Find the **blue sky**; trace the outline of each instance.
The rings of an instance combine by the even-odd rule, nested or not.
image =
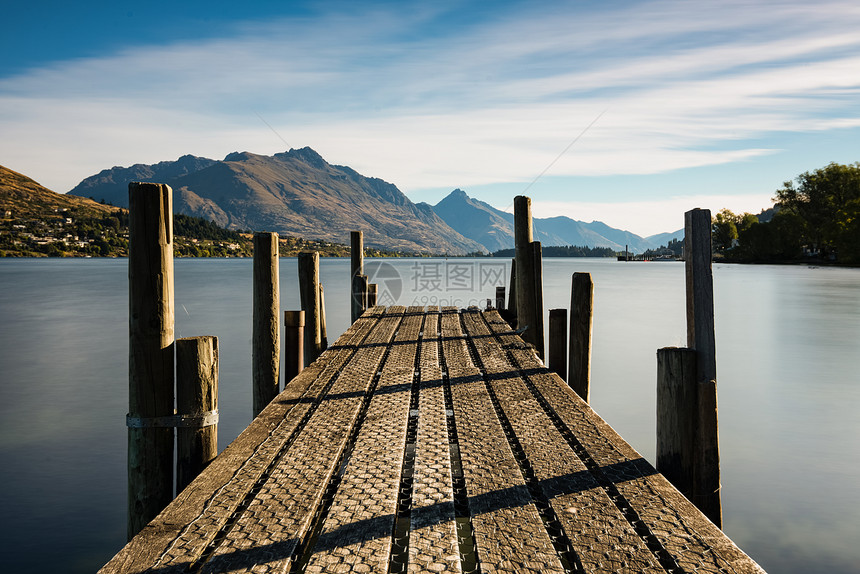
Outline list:
[[[103,168],[176,159],[186,153],[220,159],[235,150],[269,155],[293,147],[311,146],[327,160],[394,183],[413,200],[436,203],[455,187],[505,210],[521,192],[532,197],[535,216],[565,215],[583,221],[597,220],[644,235],[682,228],[683,212],[694,207],[759,212],[785,180],[832,162],[852,163],[860,158],[860,5],[855,0],[715,2],[665,0],[652,2],[160,2],[18,3],[5,7],[0,47],[0,163],[62,193]]]

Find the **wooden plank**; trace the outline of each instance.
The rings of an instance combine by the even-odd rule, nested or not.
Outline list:
[[[635,515],[647,530],[639,534],[653,545],[657,545],[657,555],[662,556],[661,565],[699,572],[762,572],[761,568],[742,551],[684,497],[637,452],[566,385],[560,385],[557,376],[543,368],[531,349],[522,348],[510,350],[518,367],[528,372],[528,379],[551,406],[567,428],[572,429],[598,471],[598,477],[620,496],[619,502]],[[488,321],[497,329],[502,328],[502,318],[492,315]]]
[[[380,379],[368,406],[365,421],[359,432],[347,465],[307,567],[309,573],[352,571],[385,572],[389,563],[399,490],[414,369],[423,315],[412,311],[404,317],[382,366]],[[385,316],[404,316],[403,307],[389,307]]]
[[[353,346],[362,342],[380,319],[381,313],[368,313],[350,327],[339,340],[340,345],[330,349],[313,365],[302,371],[241,435],[232,443],[184,490],[167,507],[101,569],[102,574],[141,572],[140,564],[156,567],[188,567],[197,561],[281,449],[320,397],[322,390],[354,354]]]
[[[441,331],[444,358],[449,377],[463,468],[469,500],[469,509],[480,563],[497,572],[564,572],[563,567],[527,490],[524,479],[496,415],[479,369],[472,363],[456,309],[444,308],[441,322]]]
[[[664,572],[625,517],[615,506],[585,465],[555,428],[551,420],[529,390],[516,367],[508,360],[505,347],[516,343],[520,339],[508,330],[500,330],[494,338],[482,314],[476,312],[463,314],[468,334],[475,345],[488,379],[535,475],[536,487],[548,502],[563,531],[564,543],[572,547],[579,567],[589,572]]]
[[[362,401],[376,374],[388,343],[401,320],[400,316],[383,316],[344,368],[292,445],[280,458],[257,493],[201,569],[201,573],[232,572],[251,572],[254,565],[264,563],[275,571],[286,571],[292,564],[296,550],[312,525],[311,521],[341,456],[359,412]]]
[[[426,572],[462,572],[456,530],[451,466],[442,375],[439,353],[439,308],[433,308],[428,311],[424,324],[420,348],[419,381],[419,408],[412,500],[408,571],[413,573]]]
[[[637,571],[762,572],[759,567],[631,448],[516,336],[496,311],[466,312],[374,307],[366,311],[329,350],[300,374],[259,416],[181,495],[110,562],[101,572],[234,572],[287,571],[305,565],[308,572],[367,571],[399,572],[472,571],[474,561],[483,572]]]

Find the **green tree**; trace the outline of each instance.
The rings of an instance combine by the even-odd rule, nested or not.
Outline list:
[[[723,209],[714,216],[712,226],[712,242],[714,251],[718,253],[723,253],[727,250],[732,248],[734,240],[738,240],[738,233],[737,226],[738,216],[728,209]]]
[[[777,190],[774,200],[784,209],[799,216],[804,224],[805,240],[826,254],[834,250],[846,250],[849,259],[857,250],[855,223],[857,215],[856,201],[860,200],[860,162],[847,165],[832,163],[823,168],[800,174],[794,182],[790,181],[784,183],[782,188]]]

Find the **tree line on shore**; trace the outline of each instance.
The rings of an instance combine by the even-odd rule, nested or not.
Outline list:
[[[725,208],[713,217],[712,235],[715,257],[727,261],[750,262],[788,262],[812,259],[855,265],[860,263],[860,162],[847,165],[832,163],[822,168],[800,174],[792,181],[787,181],[776,191],[774,208],[758,216],[748,213],[736,214]]]
[[[833,163],[816,170],[803,173],[776,190],[774,207],[757,215],[748,213],[738,214],[724,208],[712,218],[712,234],[715,260],[742,262],[790,262],[814,259],[852,265],[860,264],[860,162],[847,165]],[[128,211],[117,208],[109,213],[97,214],[81,209],[56,210],[49,216],[3,219],[0,223],[0,256],[126,256],[128,251]],[[179,257],[242,257],[252,255],[252,233],[224,229],[212,221],[180,214],[174,214],[175,255]],[[302,250],[317,250],[321,256],[344,257],[349,255],[349,246],[341,244],[286,236],[281,238],[281,256],[294,256]],[[545,257],[612,257],[619,254],[607,247],[567,246],[545,246],[542,250]],[[682,257],[683,241],[673,240],[667,246],[644,253],[644,258]],[[365,255],[372,257],[428,255],[367,248]],[[503,249],[488,255],[494,257],[514,257],[514,249]],[[470,256],[487,256],[483,253],[474,253]]]

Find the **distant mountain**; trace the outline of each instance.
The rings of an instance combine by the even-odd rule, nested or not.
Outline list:
[[[163,161],[153,165],[137,164],[130,167],[115,167],[103,170],[97,174],[86,178],[68,193],[72,195],[91,198],[97,201],[103,200],[116,206],[128,207],[128,183],[132,181],[153,182],[162,183],[200,170],[215,164],[216,160],[190,155],[185,155],[174,161]]]
[[[674,240],[683,241],[685,233],[683,228],[673,232],[662,233],[649,236],[644,239],[651,244],[653,250],[659,247],[668,245],[670,241]]]
[[[177,212],[209,219],[229,229],[269,230],[316,240],[348,243],[349,231],[362,229],[366,246],[403,251],[460,254],[483,250],[482,244],[461,235],[442,220],[428,205],[415,205],[395,186],[380,179],[363,176],[348,167],[329,164],[315,151],[308,147],[268,156],[242,152],[231,153],[221,162],[187,155],[174,162],[162,162],[153,166],[138,165],[131,168],[113,168],[83,181],[71,193],[105,199],[118,205],[127,205],[127,181],[156,181],[169,184],[174,190],[174,207]]]
[[[28,177],[5,167],[0,166],[0,216],[5,216],[5,212],[9,211],[9,217],[17,220],[24,219],[34,219],[57,218],[62,210],[73,210],[77,213],[98,216],[109,214],[117,209],[91,200],[57,193],[44,187]]]
[[[476,199],[469,197],[463,190],[456,189],[431,208],[437,215],[450,226],[463,235],[481,244],[486,250],[491,252],[511,247],[513,243],[513,216]]]
[[[502,211],[486,203],[470,197],[462,190],[456,189],[433,207],[434,211],[449,225],[464,236],[480,243],[490,252],[512,248],[514,244],[513,214]],[[599,221],[587,223],[562,216],[541,219],[533,218],[534,238],[545,246],[555,246],[572,245],[584,247],[608,247],[622,252],[627,244],[632,252],[640,252],[667,244],[668,238],[662,243],[654,243],[664,236],[674,237],[678,232],[683,238],[683,231],[644,238],[630,232],[613,228]]]

